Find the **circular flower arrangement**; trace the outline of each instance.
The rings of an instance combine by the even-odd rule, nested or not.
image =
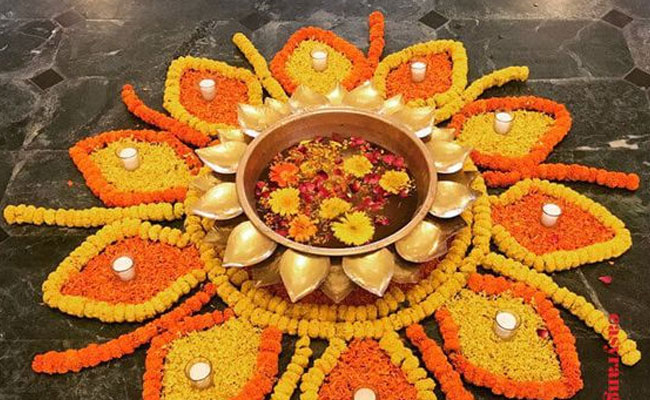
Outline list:
[[[269,65],[250,40],[239,32],[232,39],[253,67],[253,72],[212,60],[184,56],[171,63],[163,101],[171,117],[147,107],[128,84],[121,93],[128,110],[163,131],[112,131],[80,141],[69,152],[90,188],[108,206],[77,210],[9,204],[2,213],[8,223],[101,228],[64,259],[43,285],[44,303],[69,314],[112,322],[151,320],[131,332],[104,343],[36,355],[31,367],[37,373],[59,374],[84,369],[129,354],[149,342],[143,388],[143,398],[216,398],[289,400],[299,388],[305,400],[347,398],[360,388],[386,398],[435,399],[433,375],[448,399],[473,399],[460,378],[511,398],[547,399],[572,397],[583,385],[574,338],[552,303],[559,304],[604,337],[624,365],[635,365],[642,356],[633,340],[604,312],[544,274],[621,255],[632,243],[623,224],[600,205],[560,185],[525,178],[586,181],[617,188],[637,189],[639,176],[579,166],[541,163],[570,130],[571,118],[565,106],[535,97],[475,100],[488,88],[529,77],[527,67],[508,67],[467,83],[467,55],[461,43],[448,40],[421,43],[380,59],[384,44],[384,17],[378,12],[369,17],[369,47],[367,55],[330,31],[307,27],[296,32]],[[204,391],[191,385],[182,372],[196,356],[211,361],[218,385]],[[513,341],[500,340],[492,327],[494,311],[503,307],[516,311],[522,321]],[[128,253],[136,263],[136,279],[124,283],[109,271],[111,259]],[[125,146],[139,150],[144,168],[124,171],[113,154]],[[553,201],[565,211],[555,229],[540,224],[540,204]],[[516,118],[510,136],[497,136],[491,127],[496,110],[512,112]],[[278,377],[282,334],[299,335],[291,361]],[[435,315],[445,343],[441,348],[418,323]],[[312,50],[326,51],[331,67],[319,72],[310,66]],[[196,82],[212,78],[217,89],[217,101],[203,99]],[[230,308],[193,316],[217,294]],[[427,63],[423,82],[408,80],[411,61]],[[327,339],[327,350],[312,362],[311,339]],[[524,179],[500,196],[488,197],[486,185],[507,186]],[[418,348],[424,367],[396,332],[406,328],[406,337]],[[184,230],[146,223],[184,218]],[[207,282],[175,308],[168,310],[207,278]],[[478,265],[500,277],[476,274]],[[453,117],[448,130],[433,125]],[[468,156],[478,165],[496,170],[479,173]],[[490,251],[490,239],[507,257]],[[503,356],[509,352],[521,355],[520,361]],[[271,96],[263,99],[262,86]]]

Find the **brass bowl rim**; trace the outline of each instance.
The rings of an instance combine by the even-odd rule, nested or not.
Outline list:
[[[236,188],[240,203],[246,216],[260,232],[279,244],[302,253],[324,256],[352,256],[376,251],[386,247],[405,237],[426,217],[434,201],[437,184],[437,173],[431,156],[423,141],[403,124],[392,120],[375,112],[344,106],[324,107],[295,114],[286,117],[268,127],[249,143],[246,151],[240,160],[236,175]],[[336,248],[314,246],[300,243],[287,238],[275,232],[260,219],[254,208],[255,199],[247,199],[243,171],[248,161],[255,152],[258,145],[264,137],[280,127],[297,120],[321,114],[338,113],[342,112],[361,115],[377,119],[396,128],[416,146],[428,166],[429,178],[429,190],[422,204],[408,223],[392,234],[384,238],[364,245]]]

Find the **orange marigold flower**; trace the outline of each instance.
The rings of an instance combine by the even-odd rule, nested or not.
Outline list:
[[[299,168],[294,164],[286,162],[282,162],[274,165],[270,168],[270,179],[281,187],[291,186],[298,182],[298,176]]]
[[[305,215],[301,214],[296,217],[290,222],[289,227],[289,236],[295,240],[299,242],[303,242],[309,240],[312,236],[316,234],[317,228],[313,221]]]

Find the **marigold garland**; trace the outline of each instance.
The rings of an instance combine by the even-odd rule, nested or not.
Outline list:
[[[297,340],[294,353],[285,371],[280,378],[274,388],[270,400],[290,400],[307,366],[308,366],[312,351],[310,347],[310,339],[306,335]]]
[[[406,337],[419,349],[423,361],[426,367],[434,376],[439,383],[442,391],[448,400],[473,400],[474,396],[465,388],[458,372],[455,371],[442,350],[435,342],[426,335],[422,326],[418,324],[410,325],[406,330]]]
[[[239,32],[233,35],[232,40],[233,42],[253,67],[255,73],[270,96],[276,99],[284,102],[288,101],[288,97],[280,84],[272,75],[265,58],[261,55],[259,51],[249,39],[243,33]]]
[[[385,23],[384,16],[380,11],[375,11],[370,14],[368,19],[369,31],[369,47],[367,53],[367,58],[370,65],[373,70],[377,67],[380,58],[383,52],[385,44]]]
[[[82,227],[86,228],[103,226],[122,219],[131,218],[146,221],[172,221],[178,219],[184,215],[183,203],[156,203],[154,204],[143,204],[123,208],[119,207],[115,208],[94,207],[86,209],[52,209],[23,204],[6,206],[3,211],[3,216],[8,224],[25,224],[74,227]]]
[[[32,363],[32,370],[37,373],[56,374],[62,374],[70,372],[78,372],[83,369],[93,367],[105,362],[131,354],[139,347],[149,342],[155,336],[167,330],[184,318],[198,311],[213,298],[216,293],[216,287],[212,284],[207,284],[198,292],[190,297],[177,307],[158,318],[138,328],[133,331],[101,344],[92,344],[80,349],[70,349],[63,351],[51,351],[35,356]],[[225,319],[231,315],[233,311],[226,309],[223,314]],[[221,312],[215,310],[215,314]]]
[[[562,306],[585,323],[609,342],[610,337],[608,317],[582,296],[576,294],[564,287],[557,285],[550,276],[535,271],[514,260],[508,259],[496,253],[489,253],[481,262],[482,266],[499,274],[524,283],[545,293],[555,303]],[[637,347],[636,342],[630,339],[625,331],[619,329],[616,339],[619,345],[617,351],[623,364],[631,366],[637,363],[641,358],[641,354]]]
[[[162,398],[163,379],[165,358],[169,351],[169,345],[177,338],[194,332],[207,329],[224,322],[223,314],[217,312],[199,315],[187,318],[178,325],[154,338],[148,351],[145,363],[147,370],[145,374],[143,386],[143,400],[157,400]],[[243,386],[237,395],[230,400],[262,400],[266,394],[271,392],[278,370],[278,357],[282,347],[281,343],[282,333],[274,327],[267,327],[262,332],[256,364],[256,369],[254,374]]]
[[[505,172],[497,171],[488,171],[484,172],[483,176],[490,187],[503,187],[512,185],[521,180],[531,178],[536,178],[554,181],[583,182],[593,183],[610,188],[620,188],[634,191],[638,189],[640,185],[640,177],[635,173],[629,173],[613,171],[576,164],[567,164],[556,163],[552,164],[541,164],[525,167],[520,167],[518,170]]]
[[[129,84],[125,84],[122,88],[121,97],[128,110],[143,121],[173,134],[180,140],[186,143],[201,147],[207,146],[211,139],[205,134],[194,129],[185,123],[169,117],[148,107],[144,103],[138,96],[133,86]]]
[[[502,207],[520,200],[533,190],[561,199],[592,215],[601,225],[614,232],[613,237],[609,240],[584,246],[574,250],[558,250],[539,255],[523,246],[504,226],[497,224],[493,227],[493,236],[495,244],[507,255],[532,267],[539,271],[551,272],[568,269],[618,256],[624,253],[632,245],[630,232],[626,229],[624,223],[614,216],[601,205],[586,197],[562,185],[534,179],[521,181],[498,197],[494,196],[489,197],[493,207]],[[537,209],[530,212],[539,212]]]
[[[580,374],[580,364],[575,347],[575,338],[563,322],[558,312],[547,298],[544,293],[522,283],[512,283],[502,278],[496,278],[488,275],[472,274],[468,282],[468,287],[475,292],[483,292],[489,295],[496,295],[508,291],[514,296],[523,298],[525,302],[533,306],[545,322],[554,343],[561,365],[563,376],[560,380],[544,381],[527,380],[523,381],[516,381],[501,375],[497,375],[473,364],[463,355],[458,336],[458,327],[451,317],[450,313],[444,307],[437,311],[435,315],[440,327],[441,334],[445,343],[445,349],[449,354],[452,362],[468,381],[479,386],[489,387],[493,393],[511,398],[545,399],[564,398],[571,397],[584,386]]]
[[[163,107],[177,120],[187,124],[194,129],[210,136],[216,136],[219,129],[233,129],[237,127],[229,123],[227,118],[220,115],[218,118],[219,122],[210,122],[195,115],[182,104],[182,79],[186,71],[192,70],[218,74],[226,79],[236,80],[244,83],[247,89],[247,103],[257,105],[262,104],[262,87],[255,75],[246,69],[233,67],[223,62],[202,58],[186,56],[175,59],[171,64],[168,70],[165,87]],[[228,108],[231,112],[237,108],[237,103],[227,103]],[[218,103],[222,100],[218,93],[214,101]]]
[[[464,125],[468,119],[478,114],[494,112],[501,109],[514,111],[519,110],[524,110],[541,112],[552,116],[555,120],[550,129],[540,137],[538,141],[526,155],[517,157],[504,156],[498,153],[485,154],[477,150],[472,151],[471,156],[474,162],[479,166],[499,170],[517,170],[524,166],[539,164],[549,155],[552,150],[564,137],[568,132],[572,123],[571,116],[563,105],[544,98],[529,96],[523,97],[513,97],[493,98],[475,101],[467,105],[457,114],[452,118],[449,127],[455,129],[456,138],[462,141],[464,133]]]
[[[137,304],[121,303],[110,303],[80,296],[62,294],[62,289],[72,276],[76,275],[89,261],[102,252],[105,247],[124,238],[137,237],[168,244],[182,248],[190,244],[189,235],[179,230],[130,219],[115,222],[102,228],[95,234],[90,236],[65,259],[48,278],[43,284],[43,300],[49,306],[79,317],[96,318],[104,322],[142,321],[166,310],[182,296],[186,294],[206,278],[206,271],[213,269],[217,261],[212,259],[212,252],[199,248],[204,266],[200,269],[194,269],[180,277],[165,289],[160,291],[149,300]]]
[[[173,136],[167,133],[145,130],[123,130],[105,132],[99,135],[83,139],[70,148],[69,155],[84,177],[89,188],[97,196],[108,206],[118,206],[122,207],[145,203],[172,202],[184,199],[188,188],[181,186],[160,190],[145,192],[127,192],[119,190],[107,180],[100,168],[90,157],[93,152],[106,146],[110,143],[127,138],[137,141],[144,141],[154,143],[164,143],[172,148],[180,159],[184,160],[189,168],[192,175],[196,175],[200,169],[201,163],[189,147],[184,145]]]

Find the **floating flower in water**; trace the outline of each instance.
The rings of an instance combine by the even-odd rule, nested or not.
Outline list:
[[[344,171],[349,174],[359,178],[363,177],[371,171],[373,166],[371,162],[363,155],[356,155],[346,159],[344,162]]]
[[[317,233],[317,227],[311,219],[305,215],[301,214],[294,218],[290,223],[288,232],[290,237],[299,242],[304,242],[308,240]]]
[[[330,198],[322,201],[319,211],[319,217],[326,219],[333,219],[344,213],[349,211],[351,208],[351,204],[344,200],[339,198]]]
[[[299,190],[294,188],[285,188],[283,189],[279,189],[271,193],[269,201],[269,205],[271,206],[271,210],[275,213],[284,216],[298,214],[300,202],[299,194]]]
[[[282,162],[274,165],[270,169],[270,180],[278,184],[278,186],[283,187],[295,185],[298,181],[298,175],[299,168],[295,165],[291,163],[286,162]]]
[[[410,182],[410,178],[406,172],[402,171],[389,170],[382,175],[379,181],[381,188],[390,193],[397,194],[404,189],[408,188]]]
[[[353,212],[342,217],[339,222],[334,222],[332,225],[334,236],[342,242],[349,245],[361,245],[371,240],[374,235],[375,230],[372,221],[365,212]]]

